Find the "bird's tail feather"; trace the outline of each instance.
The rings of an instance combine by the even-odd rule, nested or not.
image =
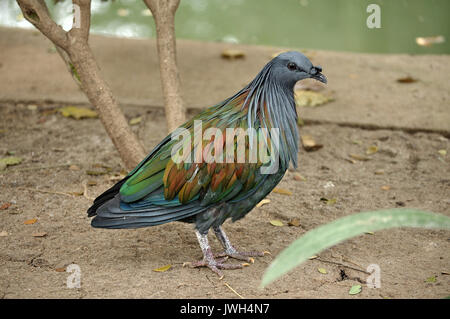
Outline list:
[[[186,205],[175,207],[165,207],[153,205],[144,209],[130,210],[122,210],[119,195],[117,195],[106,202],[97,209],[97,215],[92,219],[91,224],[93,227],[102,228],[112,228],[116,229],[131,228],[137,228],[158,225],[173,221],[184,219],[202,212],[207,209],[206,207],[202,207],[197,203],[193,203]]]
[[[97,212],[98,208],[107,202],[115,197],[119,192],[121,187],[125,182],[128,178],[128,176],[127,176],[112,187],[97,197],[92,205],[87,211],[88,217],[91,217],[97,215]]]

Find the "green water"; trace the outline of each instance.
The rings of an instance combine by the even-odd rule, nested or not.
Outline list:
[[[256,44],[300,48],[385,53],[412,53],[416,54],[435,53],[450,53],[450,0],[258,0],[182,0],[176,15],[176,32],[178,38],[193,39],[204,41],[219,41],[249,44]],[[92,9],[92,32],[96,33],[128,37],[155,37],[155,26],[152,18],[141,0],[119,0],[103,2],[99,0],[93,0]],[[0,25],[29,27],[28,23],[21,17],[20,10],[14,0],[0,0]],[[65,1],[56,5],[51,0],[47,2],[55,19],[66,28],[71,27],[70,1]],[[366,24],[367,17],[371,14],[366,12],[366,8],[371,3],[379,5],[381,10],[381,28],[369,29]],[[444,36],[445,42],[426,47],[416,44],[416,37],[440,36]]]

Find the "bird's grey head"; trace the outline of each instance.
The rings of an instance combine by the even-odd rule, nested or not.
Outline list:
[[[313,78],[323,83],[327,83],[327,78],[321,73],[323,69],[319,66],[314,66],[308,58],[300,52],[294,51],[288,51],[280,54],[271,61],[271,75],[275,81],[284,86],[289,88],[293,88],[296,82],[308,78]]]

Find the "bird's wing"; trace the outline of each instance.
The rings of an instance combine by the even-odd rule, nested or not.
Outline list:
[[[255,186],[256,172],[262,164],[257,156],[255,163],[249,163],[249,139],[236,133],[240,129],[245,132],[247,124],[246,110],[240,109],[238,102],[223,105],[219,108],[211,108],[196,117],[184,126],[188,135],[188,140],[177,141],[172,139],[165,144],[126,180],[119,191],[122,202],[129,203],[145,200],[161,206],[169,206],[184,205],[200,198],[202,206],[238,197]],[[238,151],[245,152],[245,162],[238,162]],[[201,126],[197,126],[193,123],[197,120],[201,121]],[[208,136],[207,130],[211,128],[213,133]],[[239,145],[245,145],[244,149],[237,149]],[[232,152],[227,152],[227,147],[232,148]],[[232,140],[226,141],[230,135]],[[217,159],[222,158],[222,163]],[[159,192],[161,187],[164,192]],[[258,135],[256,139],[262,139]],[[183,146],[183,150],[179,149]]]
[[[204,211],[213,204],[226,201],[237,201],[244,200],[260,186],[266,176],[258,171],[262,164],[258,157],[256,163],[249,163],[249,139],[242,135],[236,135],[227,142],[227,129],[247,129],[247,121],[246,110],[238,106],[242,99],[220,105],[206,110],[182,126],[188,133],[190,139],[181,153],[178,149],[183,143],[169,138],[155,151],[149,156],[133,171],[129,174],[120,188],[119,194],[97,210],[97,217],[93,222],[93,226],[118,228],[148,226],[186,218]],[[246,162],[237,162],[238,147],[242,141],[244,137],[244,149]],[[213,155],[216,160],[220,156],[223,151],[223,163],[214,161],[206,162],[206,154]],[[195,138],[196,133],[204,137],[206,132],[209,128],[213,128],[214,132],[209,139]],[[226,147],[232,147],[232,158],[227,157]],[[195,120],[201,121],[201,128],[195,125]],[[262,138],[258,134],[257,141]]]
[[[118,182],[112,187],[97,197],[94,201],[93,205],[88,209],[87,213],[89,218],[97,214],[97,209],[104,204],[115,197],[119,191],[122,185],[138,170],[153,157],[155,153],[159,151],[163,145],[170,141],[169,135],[159,143],[141,162],[141,163],[137,165],[135,169],[132,171],[124,178]]]

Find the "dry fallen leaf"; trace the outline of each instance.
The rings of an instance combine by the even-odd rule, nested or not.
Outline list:
[[[33,233],[32,236],[35,237],[43,237],[47,236],[47,233],[45,232],[35,232],[37,233]]]
[[[359,294],[362,290],[362,286],[360,285],[354,285],[350,288],[349,293],[350,295],[354,295]]]
[[[58,111],[65,117],[71,117],[77,119],[77,120],[85,118],[94,118],[98,117],[98,113],[88,108],[82,107],[68,106],[58,109]]]
[[[310,257],[307,259],[312,260],[318,258],[318,256],[316,255],[314,255]]]
[[[232,60],[233,59],[243,58],[245,57],[245,53],[243,51],[235,49],[227,49],[223,51],[221,55],[222,57],[223,58]]]
[[[4,237],[8,236],[8,232],[4,230],[0,232],[0,237]]]
[[[98,171],[92,170],[88,170],[87,169],[86,174],[92,176],[97,176],[104,175],[108,173],[108,171]]]
[[[434,44],[444,43],[445,41],[445,37],[441,35],[437,36],[427,37],[417,37],[416,39],[416,43],[420,46],[430,46]]]
[[[271,223],[274,227],[275,226],[279,227],[284,226],[283,222],[279,220],[270,220],[270,225]]]
[[[129,11],[128,9],[124,8],[119,8],[117,11],[117,15],[123,17],[128,16],[130,12]]]
[[[55,271],[58,272],[65,272],[66,271],[66,267],[59,267],[61,268],[56,268]]]
[[[79,171],[80,169],[80,167],[76,165],[70,165],[69,168],[69,170],[75,171]]]
[[[328,273],[326,269],[324,268],[319,268],[317,269],[319,273],[323,274],[327,274]]]
[[[432,283],[436,282],[436,276],[432,276],[428,278],[427,277],[426,282],[428,282]]]
[[[141,15],[146,16],[152,16],[152,14],[151,10],[147,8],[148,9],[145,9],[141,11]]]
[[[153,269],[153,271],[158,272],[164,272],[168,270],[173,266],[169,264],[169,265],[164,266],[159,268]]]
[[[131,125],[135,125],[139,124],[142,120],[142,116],[137,117],[133,118],[129,121],[130,126]]]
[[[297,82],[297,83],[294,87],[294,91],[301,90],[314,91],[316,92],[324,90],[326,88],[325,84],[322,83],[312,79],[305,79],[305,80]]]
[[[438,153],[443,156],[445,156],[447,153],[448,152],[444,149],[440,149],[442,150],[438,150]]]
[[[7,166],[11,166],[20,164],[22,162],[22,158],[18,157],[8,156],[10,157],[1,158],[0,161],[0,171],[5,169]]]
[[[260,201],[256,206],[256,207],[260,207],[271,202],[270,201],[269,199],[264,199]]]
[[[400,78],[396,80],[397,82],[406,84],[413,83],[418,81],[417,79],[410,77],[412,76],[408,76],[406,77]]]
[[[301,106],[304,107],[309,106],[313,107],[318,106],[324,104],[333,100],[333,97],[329,96],[326,96],[320,93],[312,91],[304,90],[296,90],[295,93],[295,99],[297,106]]]
[[[370,146],[366,151],[366,154],[369,155],[376,154],[374,153],[378,152],[378,147],[374,145]]]
[[[293,179],[297,181],[304,181],[307,179],[305,178],[301,175],[299,173],[295,173],[293,176]]]
[[[112,169],[111,167],[106,165],[102,163],[96,163],[92,165],[93,167],[98,168],[103,168],[108,170],[111,171]]]
[[[84,195],[84,190],[82,191],[77,191],[67,193],[75,196],[80,196]]]
[[[391,190],[389,189],[392,188],[388,185],[383,185],[385,186],[381,186],[381,189],[385,191]]]
[[[383,175],[384,173],[384,171],[382,170],[378,170],[373,173],[376,175]]]
[[[349,154],[350,157],[356,160],[363,161],[367,161],[371,159],[369,158],[367,158],[367,157],[356,154]]]
[[[288,190],[282,188],[276,187],[275,187],[272,192],[276,193],[290,196],[291,194],[292,196],[292,192]]]
[[[0,210],[5,210],[9,208],[12,204],[8,202],[5,203],[0,206]]]
[[[309,152],[311,151],[315,151],[323,147],[323,145],[321,144],[316,143],[312,136],[308,135],[301,135],[301,139],[302,143],[304,149]]]
[[[292,218],[288,223],[289,226],[299,227],[300,225],[300,220],[297,218]]]
[[[32,218],[34,219],[31,219],[24,221],[24,224],[27,225],[33,224],[37,222],[39,220],[36,218]]]
[[[320,200],[321,201],[327,204],[328,205],[334,205],[337,201],[337,199],[335,198],[328,199],[324,197],[320,198]]]

